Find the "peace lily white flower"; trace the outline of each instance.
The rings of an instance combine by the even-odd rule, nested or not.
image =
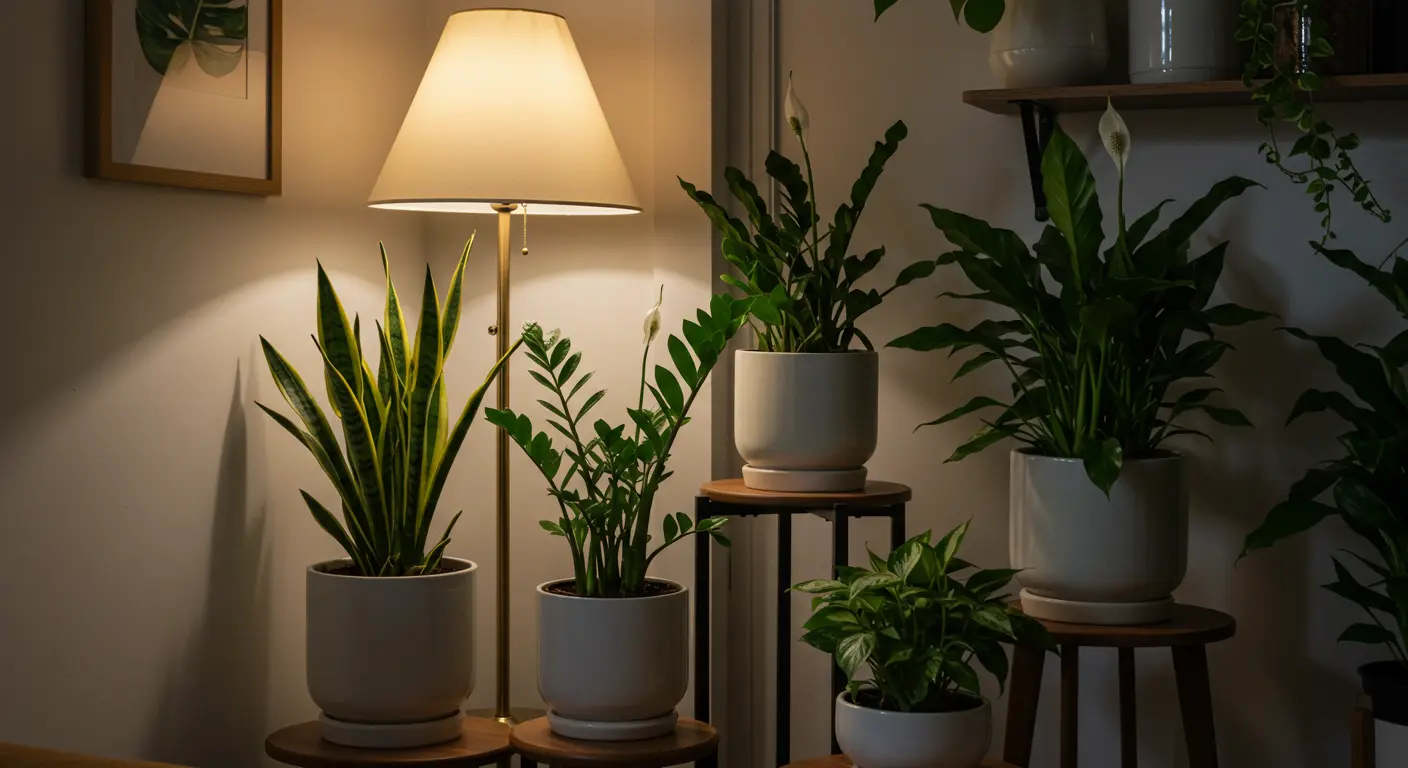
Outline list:
[[[1130,151],[1131,139],[1129,130],[1121,116],[1114,108],[1111,100],[1107,99],[1107,110],[1099,121],[1099,132],[1105,148],[1114,161],[1122,179],[1125,173],[1125,168]]]
[[[643,325],[645,346],[649,346],[657,336],[661,326],[661,308],[663,301],[663,284],[660,288],[659,297],[656,303],[646,316]]]
[[[805,106],[797,95],[792,80],[792,75],[789,71],[788,80],[788,87],[786,96],[785,113],[786,119],[790,128],[800,139],[809,128],[810,123],[809,114]]]

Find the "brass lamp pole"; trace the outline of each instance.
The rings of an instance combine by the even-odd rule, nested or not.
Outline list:
[[[498,216],[497,312],[489,333],[496,337],[498,358],[507,353],[515,330],[510,325],[510,243],[512,214],[569,215],[638,214],[638,199],[565,19],[549,12],[506,9],[480,9],[451,14],[371,196],[372,207],[443,213],[492,213]],[[495,705],[492,712],[470,713],[509,723],[538,715],[510,706],[510,510],[509,435],[500,429],[496,435],[495,509],[497,578]],[[509,406],[509,365],[504,364],[497,386],[497,404],[500,410]]]

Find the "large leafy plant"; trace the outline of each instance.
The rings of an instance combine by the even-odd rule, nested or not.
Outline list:
[[[1267,316],[1234,304],[1207,306],[1223,270],[1227,242],[1193,259],[1189,255],[1191,238],[1222,204],[1255,184],[1237,176],[1221,181],[1158,234],[1153,231],[1166,201],[1127,226],[1123,208],[1124,168],[1130,137],[1113,109],[1102,122],[1102,132],[1121,175],[1115,242],[1102,251],[1105,238],[1100,202],[1087,159],[1058,126],[1044,154],[1041,167],[1052,220],[1030,250],[1015,233],[950,210],[925,205],[935,225],[957,249],[938,258],[939,265],[956,264],[978,291],[964,294],[947,292],[940,296],[1000,307],[1013,315],[964,328],[948,323],[922,328],[891,342],[890,347],[975,353],[956,371],[955,380],[997,362],[1011,375],[1011,399],[980,396],[922,426],[942,424],[968,414],[996,411],[982,419],[983,426],[948,459],[955,462],[1005,439],[1014,438],[1042,455],[1082,459],[1090,479],[1107,494],[1118,478],[1124,461],[1158,456],[1165,440],[1183,434],[1207,435],[1179,422],[1185,414],[1198,410],[1224,425],[1249,426],[1241,412],[1209,402],[1219,390],[1202,383],[1230,345],[1214,336],[1214,327],[1237,325]],[[1172,394],[1173,387],[1189,380],[1200,385]]]
[[[806,170],[774,149],[764,162],[767,174],[779,184],[781,210],[773,214],[754,183],[735,167],[724,172],[731,193],[748,214],[748,224],[732,216],[711,195],[680,179],[684,191],[703,209],[722,236],[722,254],[740,273],[723,275],[721,279],[752,300],[752,323],[760,350],[775,352],[845,352],[856,339],[867,349],[874,349],[869,339],[856,326],[856,321],[895,289],[934,272],[930,260],[903,269],[894,286],[883,292],[858,288],[859,281],[880,264],[886,253],[882,246],[861,255],[849,255],[854,232],[873,189],[908,131],[903,122],[896,122],[877,143],[867,165],[852,188],[850,199],[838,207],[828,227],[822,232],[806,138],[807,120],[805,111],[789,88],[789,123],[801,146]]]
[[[572,341],[556,331],[545,333],[533,326],[523,333],[528,356],[537,368],[529,373],[549,394],[538,404],[550,414],[547,423],[567,443],[559,450],[548,432],[536,431],[528,416],[509,410],[488,409],[485,417],[505,430],[541,472],[559,508],[560,518],[539,523],[552,535],[565,537],[572,555],[576,595],[615,599],[645,594],[649,566],[663,550],[690,534],[707,534],[727,545],[728,541],[720,531],[725,518],[708,518],[696,524],[685,512],[662,516],[664,540],[652,549],[650,532],[655,499],[660,486],[671,474],[666,467],[679,432],[689,422],[688,413],[727,344],[746,321],[749,301],[717,294],[707,310],[699,309],[695,321],[683,321],[683,337],[669,336],[666,346],[675,370],[657,364],[648,376],[651,346],[659,329],[659,305],[647,317],[637,407],[627,409],[631,427],[598,419],[588,424],[587,417],[607,392],[584,390],[593,373],[581,371],[582,352],[572,352]]]
[[[203,72],[212,77],[222,77],[234,72],[245,52],[249,27],[248,4],[239,0],[137,0],[135,12],[136,33],[145,59],[156,73],[166,75],[174,62],[179,66],[186,60],[182,57],[193,57]]]
[[[1338,437],[1345,454],[1311,470],[1290,489],[1289,497],[1271,510],[1262,524],[1245,538],[1242,557],[1317,526],[1327,518],[1337,517],[1374,549],[1375,559],[1347,552],[1373,576],[1361,582],[1339,558],[1334,559],[1335,580],[1324,588],[1360,606],[1371,621],[1352,624],[1339,637],[1340,641],[1384,645],[1396,661],[1408,665],[1408,495],[1408,388],[1402,370],[1408,362],[1408,331],[1401,332],[1384,346],[1352,345],[1336,337],[1312,335],[1296,328],[1287,331],[1316,345],[1321,355],[1330,362],[1353,397],[1340,391],[1308,390],[1295,403],[1287,423],[1308,414],[1329,411],[1346,421],[1349,429]],[[1334,264],[1359,274],[1408,320],[1408,260],[1396,258],[1391,269],[1379,269],[1363,262],[1350,251],[1329,249],[1311,244]]]
[[[1017,571],[1009,569],[975,570],[964,579],[959,574],[974,567],[957,556],[968,527],[966,522],[932,545],[929,531],[906,541],[886,559],[870,554],[871,569],[839,566],[837,579],[806,581],[792,589],[816,595],[802,641],[832,655],[848,678],[849,696],[854,703],[901,712],[940,712],[969,708],[981,694],[975,661],[1005,686],[1009,665],[1003,644],[1017,642],[1052,649],[1053,642],[1040,623],[1013,609],[1003,591]],[[869,668],[870,679],[859,679],[859,671]]]
[[[426,550],[430,528],[448,475],[490,383],[522,342],[517,340],[466,402],[452,428],[443,371],[459,321],[463,279],[472,239],[456,267],[442,313],[432,274],[427,266],[419,326],[412,343],[383,248],[387,295],[384,322],[376,323],[380,349],[376,374],[362,349],[360,318],[350,321],[324,269],[318,264],[317,334],[313,341],[322,355],[324,380],[332,413],[341,422],[342,441],[295,368],[261,335],[261,345],[274,382],[302,425],[259,403],[259,407],[307,448],[331,481],[341,500],[342,521],[307,491],[300,492],[317,523],[343,547],[361,576],[402,576],[432,573],[438,568],[459,513],[451,519],[438,543]]]

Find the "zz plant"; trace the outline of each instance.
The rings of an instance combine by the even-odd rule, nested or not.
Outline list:
[[[1383,346],[1353,345],[1335,337],[1313,335],[1298,329],[1287,329],[1291,334],[1315,344],[1323,358],[1330,362],[1353,397],[1340,391],[1306,390],[1295,403],[1287,423],[1313,413],[1330,411],[1348,423],[1348,430],[1339,436],[1343,455],[1309,471],[1291,488],[1287,499],[1270,510],[1263,523],[1245,538],[1242,557],[1315,527],[1328,518],[1337,517],[1374,550],[1374,559],[1349,552],[1372,576],[1361,582],[1339,557],[1334,559],[1335,581],[1325,585],[1325,589],[1362,607],[1369,621],[1352,624],[1341,633],[1339,641],[1384,645],[1395,661],[1408,666],[1408,500],[1408,388],[1402,372],[1408,361],[1408,331],[1401,332]],[[1380,269],[1365,263],[1350,251],[1329,249],[1312,244],[1329,261],[1362,277],[1408,320],[1408,259],[1395,258],[1392,268]]]
[[[981,694],[975,661],[1004,686],[1010,664],[1002,644],[1016,642],[1054,649],[1053,642],[1040,623],[1011,608],[1003,591],[1017,572],[1011,569],[974,570],[965,578],[958,575],[974,567],[957,556],[969,525],[964,523],[933,544],[929,531],[908,540],[884,560],[871,552],[871,569],[840,566],[837,579],[806,581],[792,589],[815,595],[812,614],[801,641],[832,655],[847,677],[851,702],[877,709],[905,712],[946,712],[970,708]],[[857,676],[864,669],[871,671],[868,679]]]
[[[908,134],[904,122],[896,122],[877,143],[867,165],[852,187],[849,201],[840,205],[823,232],[806,138],[809,118],[789,85],[787,120],[801,147],[805,169],[773,149],[765,161],[765,171],[779,185],[781,210],[772,214],[756,185],[737,168],[728,167],[724,174],[731,193],[748,215],[748,224],[732,216],[712,195],[681,179],[679,184],[707,215],[721,235],[723,256],[738,270],[739,275],[726,274],[720,278],[752,300],[752,324],[760,350],[774,352],[845,352],[857,339],[867,350],[874,347],[855,322],[895,289],[934,272],[932,261],[923,261],[902,270],[894,286],[883,292],[858,288],[858,282],[882,263],[886,248],[878,247],[861,256],[849,254],[856,227],[886,164]]]
[[[382,260],[386,278],[385,320],[376,324],[380,345],[376,374],[362,349],[360,318],[349,319],[322,265],[318,264],[317,333],[314,342],[323,358],[323,377],[333,416],[340,421],[343,443],[296,369],[261,335],[261,345],[275,385],[302,425],[263,404],[258,406],[309,450],[340,496],[342,521],[307,491],[300,492],[317,523],[344,548],[359,575],[386,577],[426,574],[437,571],[459,512],[450,521],[440,539],[426,551],[430,529],[447,477],[490,384],[521,342],[517,341],[467,400],[452,428],[443,370],[459,323],[464,273],[472,238],[456,267],[442,312],[431,272],[427,266],[418,330],[407,327],[383,247]]]
[[[538,403],[550,414],[547,423],[567,444],[559,450],[548,433],[536,430],[528,416],[509,410],[488,409],[487,420],[503,428],[541,472],[560,511],[560,518],[539,523],[548,533],[565,538],[571,552],[577,596],[615,599],[646,594],[648,568],[660,552],[690,534],[706,534],[727,545],[728,540],[720,531],[725,518],[708,518],[696,524],[683,512],[662,516],[664,541],[650,548],[654,502],[660,486],[671,474],[666,467],[679,432],[689,421],[688,413],[727,344],[746,321],[749,301],[718,294],[695,319],[683,321],[683,337],[669,336],[666,346],[675,370],[659,364],[648,377],[651,346],[660,328],[659,304],[647,316],[637,406],[627,409],[631,427],[598,419],[588,425],[587,416],[607,393],[602,389],[585,396],[592,372],[581,372],[582,352],[573,352],[571,340],[556,331],[546,333],[532,325],[523,336],[527,356],[537,368],[529,373],[549,394]]]
[[[1180,423],[1180,418],[1195,410],[1230,426],[1250,426],[1243,413],[1209,402],[1219,390],[1202,384],[1175,394],[1171,390],[1180,382],[1209,380],[1211,368],[1232,346],[1214,336],[1214,327],[1244,324],[1267,315],[1234,304],[1208,305],[1223,269],[1227,242],[1190,259],[1190,239],[1221,205],[1256,184],[1236,176],[1220,182],[1161,231],[1153,232],[1166,201],[1128,225],[1123,210],[1124,169],[1130,135],[1112,108],[1100,123],[1105,142],[1119,169],[1120,190],[1114,242],[1104,249],[1104,217],[1089,164],[1073,140],[1057,127],[1043,156],[1042,169],[1052,222],[1029,250],[1017,234],[954,211],[926,205],[934,224],[957,249],[936,259],[939,265],[957,265],[978,290],[972,293],[945,292],[942,297],[983,303],[1004,309],[1011,315],[965,328],[948,323],[921,328],[891,342],[890,346],[918,350],[975,353],[956,371],[955,380],[997,362],[1011,375],[1010,401],[982,395],[922,426],[942,424],[969,414],[988,411],[979,430],[947,460],[958,461],[1007,438],[1017,439],[1041,455],[1081,459],[1091,480],[1107,494],[1118,478],[1124,461],[1158,456],[1165,440],[1183,434],[1207,435]]]

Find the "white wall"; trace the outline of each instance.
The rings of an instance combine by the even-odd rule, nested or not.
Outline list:
[[[323,259],[350,310],[376,317],[383,299],[376,241],[386,240],[404,296],[414,303],[423,262],[431,261],[443,286],[468,228],[482,230],[467,291],[463,338],[450,365],[452,396],[465,397],[489,366],[493,342],[483,333],[492,312],[493,223],[366,210],[365,199],[417,85],[447,10],[474,5],[436,0],[291,0],[285,3],[285,196],[272,201],[81,179],[82,1],[3,4],[0,16],[0,63],[6,98],[6,171],[0,185],[7,258],[5,314],[13,357],[0,416],[0,740],[204,766],[262,765],[262,739],[270,729],[313,716],[303,679],[303,570],[339,552],[310,518],[295,491],[331,492],[310,458],[252,407],[252,400],[277,403],[256,342],[262,332],[302,370],[314,369],[314,259]],[[598,0],[541,4],[567,14],[649,215],[614,221],[532,220],[532,257],[515,261],[515,324],[532,318],[569,328],[614,396],[600,407],[620,409],[634,382],[640,324],[655,284],[667,285],[667,330],[707,296],[711,275],[708,222],[681,215],[672,174],[710,174],[709,3]],[[482,562],[478,706],[492,699],[492,433],[481,425],[473,431],[445,499],[467,509],[450,552]],[[538,529],[542,487],[515,456],[516,531],[515,690],[519,703],[536,704],[531,586],[567,572],[565,551]],[[710,465],[707,397],[660,506],[683,510]],[[661,562],[658,575],[688,577],[684,549]],[[515,379],[516,402],[532,403],[530,379]]]
[[[1316,586],[1331,580],[1330,554],[1353,541],[1331,527],[1233,567],[1242,539],[1307,466],[1334,453],[1337,426],[1329,419],[1282,427],[1296,394],[1309,385],[1334,386],[1334,376],[1311,348],[1274,331],[1274,322],[1227,335],[1242,350],[1219,365],[1220,384],[1259,427],[1256,431],[1213,428],[1219,442],[1178,444],[1195,457],[1190,573],[1177,598],[1227,611],[1239,619],[1238,637],[1209,649],[1221,757],[1227,765],[1342,766],[1347,760],[1349,715],[1358,689],[1353,669],[1375,652],[1333,642],[1355,611]],[[811,146],[825,211],[839,202],[887,125],[902,117],[911,134],[876,191],[858,236],[857,249],[885,243],[891,255],[874,280],[880,286],[906,263],[939,254],[946,244],[916,204],[926,202],[967,212],[1034,238],[1041,230],[1034,220],[1019,119],[988,114],[961,104],[961,90],[995,86],[986,66],[986,39],[956,26],[946,4],[906,0],[874,25],[872,3],[855,0],[781,0],[781,72],[792,71],[812,119]],[[1189,203],[1220,177],[1240,173],[1268,185],[1231,204],[1203,231],[1202,242],[1233,241],[1222,290],[1226,298],[1277,313],[1289,324],[1379,344],[1401,325],[1374,293],[1311,253],[1304,243],[1317,234],[1308,199],[1257,158],[1262,135],[1249,109],[1125,113],[1134,138],[1127,203],[1140,212],[1167,196]],[[873,475],[914,486],[908,531],[944,530],[972,517],[967,556],[991,567],[1007,563],[1007,455],[1001,447],[953,466],[941,462],[976,426],[967,421],[912,433],[913,426],[1007,382],[997,375],[947,384],[958,364],[941,356],[890,350],[882,353],[881,445],[870,465]],[[1401,180],[1407,143],[1393,129],[1408,112],[1401,103],[1332,108],[1326,114],[1366,138],[1359,160],[1390,207],[1408,211],[1408,193]],[[1171,667],[1165,652],[1139,653],[1141,766],[1185,766]],[[1118,761],[1113,653],[1087,651],[1082,663],[1081,765],[1113,765]],[[863,323],[867,334],[881,343],[924,324],[977,321],[979,307],[934,301],[937,292],[967,286],[954,271],[897,295]],[[825,749],[827,660],[810,648],[799,648],[794,666],[794,756],[820,755]],[[1385,228],[1346,207],[1339,227],[1346,244],[1381,257],[1396,243],[1402,227]],[[821,576],[828,570],[829,526],[819,524],[797,527],[797,580]],[[1103,192],[1113,202],[1112,170],[1094,135],[1095,115],[1062,117],[1062,124],[1089,153]],[[1048,671],[1037,738],[1037,768],[1056,765],[1056,663]],[[754,589],[762,591],[760,623],[771,622],[771,558],[754,572]],[[883,522],[863,534],[881,551],[888,545]],[[769,733],[756,733],[755,755],[771,755]],[[808,604],[799,598],[794,605],[796,637]],[[770,553],[771,539],[753,546]]]

